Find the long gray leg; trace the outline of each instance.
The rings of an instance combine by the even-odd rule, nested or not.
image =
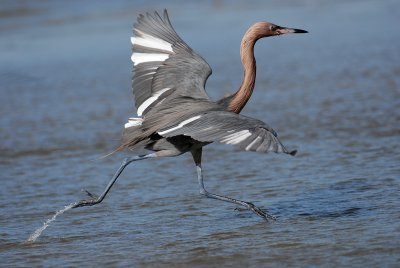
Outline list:
[[[121,165],[114,175],[110,182],[108,184],[104,191],[101,195],[100,197],[96,198],[90,193],[86,191],[91,198],[92,196],[92,199],[87,200],[83,200],[79,202],[78,202],[71,208],[75,208],[85,206],[92,206],[97,204],[103,201],[103,200],[110,190],[118,178],[125,168],[127,166],[131,163],[135,161],[141,160],[154,157],[157,157],[156,153],[151,153],[151,154],[135,156],[124,159]]]
[[[243,206],[249,210],[253,211],[254,213],[268,221],[269,219],[273,220],[277,219],[273,216],[265,212],[261,209],[255,206],[253,203],[235,199],[228,197],[215,194],[209,192],[205,189],[204,184],[202,172],[201,161],[202,152],[202,148],[200,148],[191,151],[197,169],[198,181],[200,189],[200,194],[201,194],[209,198],[211,198],[227,202],[233,203],[238,205]]]

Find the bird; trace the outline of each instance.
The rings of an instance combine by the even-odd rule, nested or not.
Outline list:
[[[124,159],[102,194],[98,197],[86,191],[90,198],[73,204],[73,208],[95,205],[101,203],[125,168],[132,162],[151,158],[174,157],[190,151],[196,167],[200,194],[208,198],[229,202],[249,210],[267,221],[277,219],[252,203],[209,192],[205,187],[202,169],[202,148],[213,142],[232,145],[241,150],[265,153],[269,152],[282,153],[294,156],[298,150],[288,151],[278,138],[277,133],[267,124],[260,120],[239,114],[251,96],[255,85],[256,75],[256,62],[254,54],[255,43],[261,38],[293,33],[308,33],[304,30],[284,27],[266,21],[256,22],[246,31],[241,42],[240,55],[244,71],[243,81],[237,91],[215,102],[205,92],[205,84],[212,71],[208,63],[182,40],[172,26],[167,10],[165,8],[162,17],[157,11],[139,15],[133,27],[133,37],[131,37],[133,70],[132,87],[137,116],[129,118],[124,127],[121,144],[114,152],[126,150],[146,149],[149,153],[135,155]]]

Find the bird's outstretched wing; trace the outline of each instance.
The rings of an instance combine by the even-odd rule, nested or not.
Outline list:
[[[279,140],[275,131],[262,121],[230,112],[224,111],[209,111],[193,116],[181,121],[179,124],[172,125],[158,131],[158,134],[165,137],[171,137],[179,135],[189,136],[196,140],[203,142],[217,142],[234,145],[240,149],[248,151],[286,153],[295,155],[297,151],[288,151]]]
[[[163,18],[156,12],[153,14],[140,15],[134,25],[133,32],[134,35],[131,40],[133,46],[131,59],[134,65],[133,71],[134,71],[132,84],[134,97],[138,115],[143,116],[155,106],[161,103],[166,98],[172,94],[176,94],[180,96],[189,96],[196,99],[209,99],[204,89],[205,82],[211,73],[211,69],[207,62],[194,52],[178,35],[173,28],[168,17],[167,11],[164,10]]]

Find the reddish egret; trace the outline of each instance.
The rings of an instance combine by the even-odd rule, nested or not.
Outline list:
[[[125,159],[100,197],[95,197],[87,191],[91,199],[78,202],[73,207],[89,206],[101,203],[126,166],[135,161],[150,158],[182,155],[187,152],[191,152],[196,166],[200,193],[206,197],[233,203],[245,207],[266,220],[275,218],[251,203],[208,192],[204,185],[201,165],[202,147],[213,142],[217,142],[233,145],[240,149],[248,151],[284,153],[294,155],[297,151],[288,151],[279,140],[275,131],[265,123],[259,120],[244,116],[239,114],[251,96],[254,87],[256,75],[256,62],[254,56],[254,46],[257,40],[264,37],[275,36],[290,33],[306,33],[307,31],[283,27],[267,22],[257,22],[249,28],[242,39],[240,51],[241,58],[244,68],[244,79],[237,92],[216,102],[212,101],[207,94],[204,87],[207,79],[211,73],[211,69],[205,60],[193,51],[177,34],[171,24],[166,9],[162,18],[157,12],[139,16],[133,30],[134,35],[131,39],[133,46],[133,52],[131,58],[133,62],[133,91],[138,117],[129,118],[125,126],[122,144],[116,151],[143,148],[152,152],[148,154],[134,156]]]

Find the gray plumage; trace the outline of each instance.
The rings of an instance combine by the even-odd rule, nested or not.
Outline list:
[[[250,97],[255,83],[255,72],[254,45],[257,40],[264,37],[289,33],[303,33],[307,31],[282,27],[266,22],[259,22],[250,27],[243,38],[241,46],[241,57],[245,72],[242,84],[237,92],[217,102],[211,100],[205,90],[206,81],[212,71],[207,62],[192,50],[178,35],[173,28],[165,10],[162,18],[156,11],[152,14],[140,15],[137,21],[134,25],[132,41],[132,60],[134,64],[132,86],[138,117],[130,118],[125,127],[121,146],[117,150],[144,148],[154,152],[144,155],[135,156],[125,159],[100,197],[75,203],[74,207],[93,205],[100,203],[106,195],[126,166],[132,162],[152,157],[175,156],[190,151],[196,164],[200,193],[207,197],[232,203],[243,206],[265,219],[275,219],[249,202],[210,193],[205,188],[203,180],[201,164],[202,147],[212,142],[216,142],[233,145],[240,149],[250,151],[283,153],[295,155],[296,151],[288,151],[280,141],[272,128],[262,121],[238,114],[244,106]]]
[[[142,63],[134,66],[133,85],[133,92],[135,99],[136,109],[148,98],[166,88],[171,89],[161,95],[158,100],[148,107],[143,114],[144,115],[163,100],[169,96],[169,99],[186,96],[196,99],[205,99],[209,100],[204,88],[206,80],[211,73],[211,69],[207,62],[194,52],[177,34],[170,23],[167,12],[165,11],[162,19],[156,11],[153,15],[148,14],[139,16],[137,23],[135,23],[133,32],[137,37],[141,37],[147,34],[155,38],[162,40],[171,45],[172,51],[134,44],[132,48],[132,53],[161,53],[170,55],[165,61],[154,61]]]
[[[134,149],[141,146],[151,150],[144,140],[151,144],[157,139],[182,135],[190,137],[201,142],[218,142],[225,143],[223,138],[233,132],[247,130],[253,134],[235,146],[240,149],[245,149],[249,151],[285,153],[293,154],[296,152],[288,152],[279,140],[275,131],[262,121],[242,116],[226,111],[226,106],[214,102],[210,99],[205,90],[205,83],[212,71],[207,62],[192,50],[177,34],[171,24],[166,10],[162,19],[157,12],[153,14],[140,15],[137,23],[135,23],[133,32],[139,37],[150,35],[171,44],[172,51],[134,44],[132,53],[161,53],[168,54],[168,58],[164,61],[154,61],[142,63],[134,66],[133,85],[133,92],[137,109],[152,96],[166,88],[171,88],[161,94],[157,99],[143,111],[144,120],[141,126],[136,126],[125,129],[123,136],[123,144],[118,150],[127,148]],[[204,115],[202,119],[190,124],[197,128],[192,127],[191,131],[187,131],[187,127],[164,135],[159,132],[197,115]],[[205,126],[215,123],[211,133],[204,131]],[[148,139],[152,134],[154,139]],[[158,133],[161,137],[154,135]]]
[[[181,135],[192,137],[194,139],[201,142],[209,142],[216,141],[222,143],[235,145],[238,148],[248,151],[285,153],[289,153],[279,140],[275,131],[266,124],[259,120],[225,111],[215,110],[198,114],[199,118],[180,127],[174,126],[161,129],[158,133],[165,137],[171,137]],[[177,129],[171,131],[167,131],[175,128]]]

